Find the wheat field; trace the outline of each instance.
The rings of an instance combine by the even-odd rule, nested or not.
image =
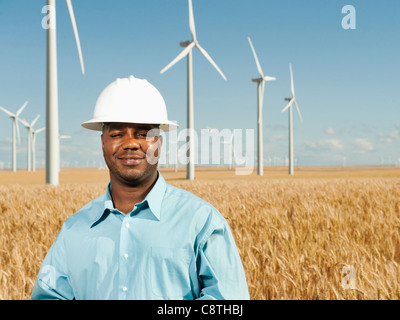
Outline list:
[[[289,177],[284,168],[266,169],[263,176],[236,176],[233,170],[221,169],[196,169],[196,181],[186,181],[184,169],[177,173],[167,169],[161,170],[168,183],[190,191],[211,203],[225,216],[233,232],[245,269],[251,299],[300,299],[304,300],[325,299],[400,299],[400,169],[368,168],[308,168],[299,169],[293,177]],[[60,185],[56,187],[44,185],[44,171],[29,173],[20,171],[13,173],[6,171],[0,172],[0,299],[29,299],[41,262],[55,238],[64,220],[92,199],[104,193],[108,179],[107,170],[63,170],[60,175]]]

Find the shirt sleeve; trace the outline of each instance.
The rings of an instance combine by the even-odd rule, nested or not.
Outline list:
[[[225,221],[217,226],[210,228],[209,235],[204,239],[200,245],[198,257],[198,275],[201,288],[199,299],[234,300],[249,300],[249,295],[248,288],[244,270],[234,239],[228,225]]]
[[[49,250],[41,266],[31,296],[31,300],[74,300],[74,295],[69,280],[67,268],[67,263],[63,238],[63,230],[62,228],[55,241]]]

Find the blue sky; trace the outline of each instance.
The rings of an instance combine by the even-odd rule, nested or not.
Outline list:
[[[259,76],[247,38],[250,36],[265,74],[276,77],[276,81],[266,83],[263,114],[265,164],[278,163],[287,156],[288,142],[288,114],[281,111],[290,92],[289,62],[293,65],[296,96],[304,121],[294,113],[294,150],[298,165],[342,165],[344,157],[346,164],[393,164],[400,159],[400,40],[400,2],[396,0],[370,1],[366,0],[332,1],[310,0],[218,0],[192,0],[198,40],[225,74],[229,81],[225,81],[198,51],[194,50],[194,102],[196,131],[204,128],[257,129],[256,84],[250,80]],[[73,33],[65,1],[57,0],[57,26],[60,134],[73,136],[67,140],[61,140],[61,157],[63,165],[98,166],[102,160],[99,134],[83,129],[80,124],[91,118],[96,100],[103,88],[118,77],[134,76],[147,79],[160,90],[166,102],[170,119],[178,122],[182,128],[186,128],[186,58],[163,74],[159,73],[181,50],[179,42],[192,39],[188,24],[188,0],[151,0],[143,1],[121,0],[74,0],[73,4],[87,73],[82,77]],[[46,32],[42,26],[44,0],[0,0],[0,105],[14,113],[27,100],[29,104],[20,116],[30,122],[40,113],[36,128],[44,127],[45,123]],[[4,113],[0,113],[0,168],[9,168],[11,161],[11,121]],[[346,5],[353,5],[356,10],[356,29],[342,29],[342,7]],[[18,168],[26,168],[26,129],[21,126],[21,143],[18,147]],[[45,156],[45,133],[40,133],[37,138],[37,165],[43,167]]]

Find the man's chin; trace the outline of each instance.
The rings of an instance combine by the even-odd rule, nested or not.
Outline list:
[[[120,181],[127,185],[134,186],[136,186],[148,181],[157,170],[157,168],[154,169],[156,170],[144,170],[140,168],[137,166],[130,166],[127,168],[122,168],[113,176],[118,176]]]

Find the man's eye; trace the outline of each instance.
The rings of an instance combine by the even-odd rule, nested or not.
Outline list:
[[[142,133],[138,133],[137,136],[140,138],[146,138],[148,136],[147,132],[140,132]]]
[[[113,137],[118,137],[123,136],[119,133],[114,133],[109,136]]]

